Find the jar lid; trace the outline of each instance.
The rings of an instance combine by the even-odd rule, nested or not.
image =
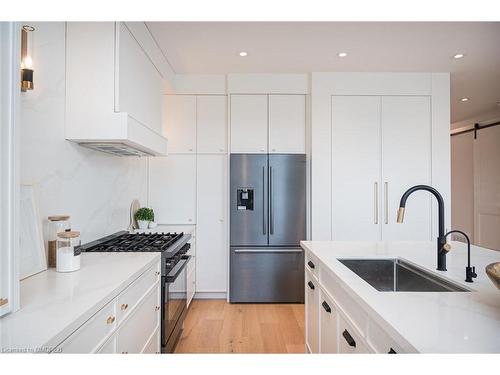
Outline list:
[[[67,239],[71,238],[75,238],[80,236],[80,232],[78,231],[64,231],[66,232],[61,232],[57,233],[57,235],[58,237]]]
[[[48,220],[53,221],[64,221],[69,220],[70,216],[68,215],[56,215],[54,216],[50,216],[49,215]]]

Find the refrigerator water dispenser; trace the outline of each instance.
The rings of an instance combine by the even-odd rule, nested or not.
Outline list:
[[[237,191],[237,209],[240,210],[249,210],[253,211],[254,207],[254,189],[248,188],[238,188]]]

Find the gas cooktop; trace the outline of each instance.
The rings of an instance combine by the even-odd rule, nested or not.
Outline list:
[[[183,232],[179,233],[130,233],[126,231],[122,231],[81,246],[81,251],[85,252],[165,252],[167,253],[176,251],[180,246],[186,243],[190,236],[185,236]]]

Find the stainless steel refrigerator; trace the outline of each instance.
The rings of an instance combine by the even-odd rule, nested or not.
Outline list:
[[[299,244],[300,240],[306,239],[306,154],[231,154],[230,165],[230,301],[235,303],[246,302],[289,303],[304,303],[304,256]]]

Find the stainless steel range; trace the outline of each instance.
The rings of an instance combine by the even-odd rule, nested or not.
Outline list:
[[[81,252],[161,252],[161,304],[162,308],[161,315],[161,333],[162,353],[172,353],[182,332],[184,319],[187,312],[187,293],[186,266],[191,259],[187,253],[190,247],[189,242],[191,234],[177,233],[130,233],[126,231],[122,231],[81,246]]]

